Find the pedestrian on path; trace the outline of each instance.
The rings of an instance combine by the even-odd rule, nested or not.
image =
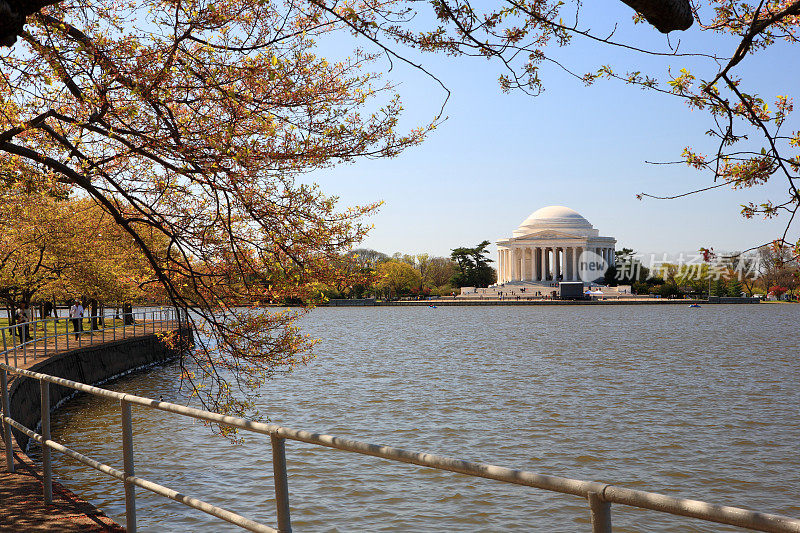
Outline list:
[[[18,326],[17,329],[17,333],[20,339],[20,342],[25,342],[30,340],[29,327],[28,323],[31,318],[31,310],[29,310],[26,303],[23,301],[17,309],[15,315],[15,321]]]
[[[78,300],[75,300],[71,308],[70,307],[69,315],[72,320],[76,341],[79,337],[80,333],[82,330],[82,321],[84,312],[84,308]]]

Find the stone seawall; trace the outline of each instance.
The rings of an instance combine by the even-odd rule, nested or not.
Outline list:
[[[544,306],[553,305],[562,306],[566,305],[581,306],[648,305],[671,305],[675,304],[682,305],[700,304],[709,303],[705,300],[695,299],[642,299],[576,300],[545,300],[541,299],[523,300],[507,299],[503,300],[491,299],[470,299],[461,298],[453,300],[424,300],[382,301],[376,302],[374,306],[503,306]]]
[[[52,375],[87,384],[97,384],[136,369],[171,359],[180,354],[169,348],[154,334],[95,345],[60,353],[30,367],[31,371]],[[16,376],[10,387],[10,410],[14,419],[29,428],[34,429],[41,420],[40,407],[40,392],[38,380]],[[67,397],[72,395],[77,391],[50,383],[50,405],[54,406]],[[14,430],[13,434],[21,450],[25,450],[29,439],[28,436]],[[191,330],[181,330],[181,335],[191,339]]]

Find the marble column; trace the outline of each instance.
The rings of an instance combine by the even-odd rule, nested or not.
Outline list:
[[[531,247],[527,247],[525,250],[525,259],[526,263],[525,268],[525,274],[524,279],[529,282],[532,278],[532,273],[533,261],[532,256],[533,252]]]
[[[528,281],[535,281],[535,247],[529,247],[529,272]]]
[[[512,248],[512,281],[517,281],[519,278],[519,248]]]
[[[547,266],[546,262],[547,260],[546,256],[547,252],[546,247],[540,247],[540,281],[545,281],[547,273],[546,270]]]
[[[502,283],[504,278],[503,269],[504,265],[503,258],[504,253],[502,249],[498,249],[498,283]]]
[[[560,246],[557,250],[557,262],[556,260],[557,268],[556,281],[563,279],[564,271],[563,272],[564,256],[564,248]]]
[[[543,271],[542,274],[542,281],[547,281],[549,273],[549,250],[546,246],[541,250],[543,251],[542,260]]]
[[[539,249],[539,276],[538,281],[544,281],[545,277],[545,248],[541,247]]]
[[[561,247],[553,247],[553,281],[557,281],[561,273]]]
[[[573,251],[572,264],[573,269],[572,276],[572,281],[579,281],[578,266],[579,247],[573,247],[572,250]]]
[[[565,250],[565,257],[564,261],[565,265],[565,274],[564,281],[572,281],[574,273],[573,266],[572,267],[573,259],[572,261],[573,253],[573,248],[568,246]]]

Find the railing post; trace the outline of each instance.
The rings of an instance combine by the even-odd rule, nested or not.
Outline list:
[[[6,330],[2,328],[2,335],[3,349],[5,357],[5,364],[9,364],[8,350],[7,345],[6,334]]]
[[[122,420],[123,462],[124,473],[126,480],[124,481],[126,516],[126,532],[131,533],[136,533],[136,513],[135,486],[126,479],[134,475],[133,436],[131,410],[131,404],[125,400],[121,400]]]
[[[7,468],[8,472],[13,473],[15,470],[11,437],[11,425],[3,420],[3,431],[5,447]],[[4,369],[0,369],[0,388],[2,388],[2,412],[4,417],[11,418],[10,405],[8,393],[8,388],[7,371]]]
[[[50,425],[50,410],[49,387],[49,382],[40,379],[40,408],[42,435],[44,441],[51,440]],[[44,496],[45,504],[52,504],[52,475],[51,452],[50,448],[43,441],[42,446],[42,453]]]
[[[32,323],[33,337],[33,358],[35,362],[36,356],[38,339],[37,338],[37,321],[34,320]]]
[[[48,339],[48,335],[47,320],[45,319],[43,323],[44,335],[43,342],[44,356],[46,359],[48,354],[47,347]]]
[[[58,330],[58,320],[57,318],[53,318],[54,328],[54,352],[58,353],[58,339],[59,335]]]
[[[276,501],[278,529],[279,533],[291,533],[291,525],[288,486],[285,452],[285,439],[275,435],[271,435],[273,466]]]
[[[599,493],[595,492],[589,492],[587,496],[590,507],[591,513],[592,533],[612,533],[610,506],[610,502],[604,501]]]
[[[16,341],[14,337],[14,332],[13,328],[9,331],[11,331],[11,339],[13,344],[13,348],[14,366],[19,368],[18,361],[17,346]]]

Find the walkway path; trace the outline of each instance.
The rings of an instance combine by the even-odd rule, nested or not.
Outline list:
[[[152,334],[158,332],[175,330],[178,326],[178,322],[162,321],[145,321],[137,320],[136,325],[122,326],[122,320],[116,320],[117,327],[111,327],[112,320],[108,320],[109,324],[104,330],[88,331],[88,320],[84,320],[84,328],[87,328],[77,339],[71,334],[67,336],[52,337],[44,341],[42,332],[35,332],[30,328],[31,337],[35,337],[35,341],[15,349],[11,349],[15,339],[10,339],[7,333],[4,345],[9,348],[6,363],[17,368],[27,369],[47,358],[57,354],[111,341]],[[59,323],[59,331],[63,333],[63,328],[67,326],[68,319],[62,319]],[[9,379],[14,379],[10,374]]]
[[[43,501],[43,473],[22,451],[14,440],[13,449],[16,471],[10,474],[6,469],[4,459],[0,466],[0,532],[22,532],[37,531],[60,532],[86,531],[123,532],[123,528],[89,503],[81,499],[57,482],[53,481],[53,503],[49,505]],[[49,339],[47,345],[42,341],[37,341],[35,350],[32,346],[17,350],[17,367],[28,368],[57,354],[107,342],[148,335],[177,328],[177,322],[137,322],[134,333],[134,326],[118,327],[115,331],[109,330],[83,333],[78,341],[71,336],[68,349],[64,337],[59,338],[57,349],[54,339]],[[0,438],[0,460],[6,456],[4,442]],[[9,354],[8,364],[14,365],[14,353]]]

